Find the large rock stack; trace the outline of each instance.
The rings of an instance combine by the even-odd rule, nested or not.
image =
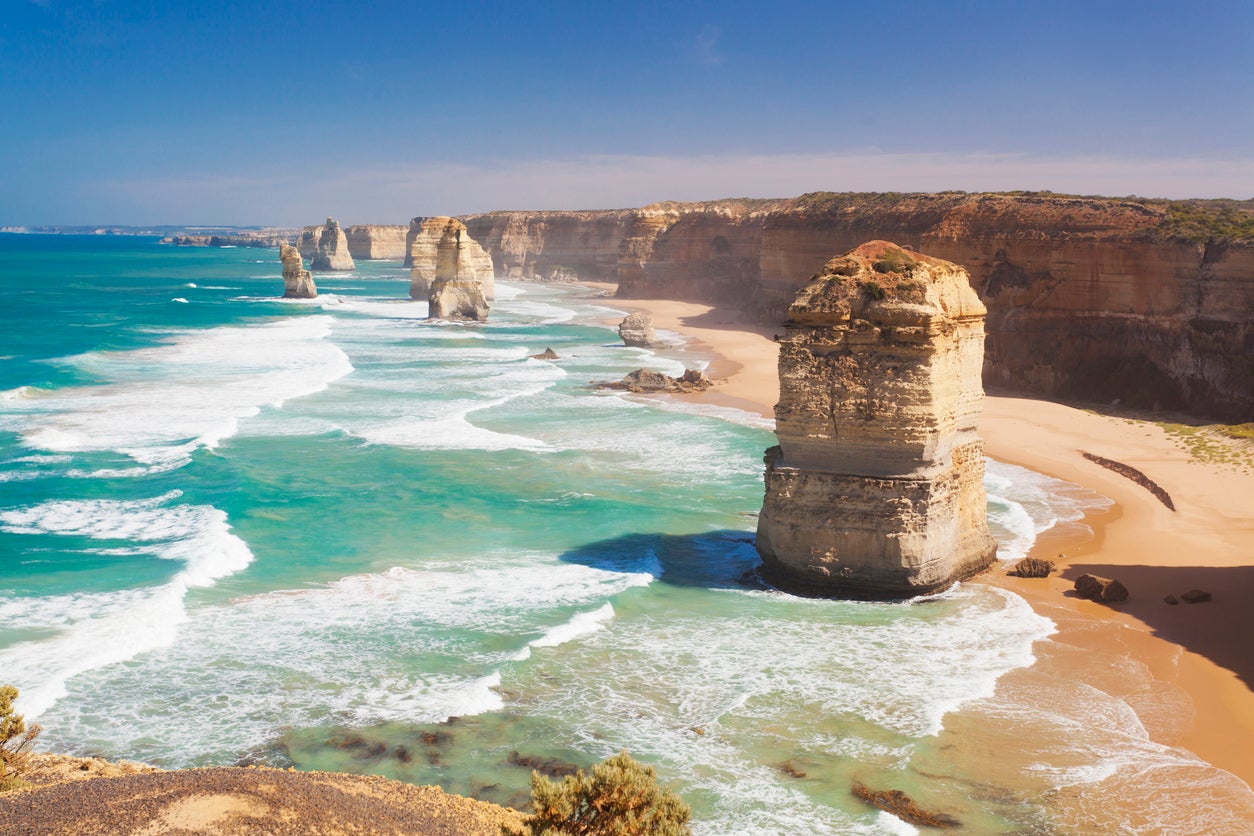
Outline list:
[[[413,218],[406,239],[406,252],[405,265],[411,268],[410,296],[414,299],[426,299],[436,275],[438,246],[450,223],[461,223],[446,216],[429,218]],[[463,224],[461,230],[458,268],[463,279],[477,280],[487,301],[494,301],[494,269],[491,257],[469,234]]]
[[[282,265],[282,274],[284,282],[284,298],[315,298],[318,293],[310,272],[304,269],[300,253],[296,247],[285,243],[281,245],[280,254]]]
[[[757,547],[764,560],[764,574],[780,587],[810,594],[871,598],[900,598],[938,591],[989,566],[996,554],[987,526],[982,442],[975,426],[984,403],[981,379],[985,311],[962,267],[873,240],[828,263],[793,301],[779,359],[781,394],[776,410],[778,445],[766,452],[765,500],[758,526]]]
[[[349,252],[347,239],[339,224],[334,218],[329,217],[316,244],[316,250],[311,260],[311,270],[323,271],[351,270],[355,268],[355,264]]]
[[[462,222],[445,217],[436,252],[434,276],[428,292],[429,318],[435,319],[487,321],[490,304],[484,291],[484,286],[474,265],[473,243]]]

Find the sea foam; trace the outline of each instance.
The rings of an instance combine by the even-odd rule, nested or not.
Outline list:
[[[0,612],[6,624],[29,629],[56,629],[53,637],[0,648],[0,671],[21,690],[22,709],[32,720],[48,710],[56,700],[66,695],[68,680],[86,672],[132,659],[140,654],[172,643],[185,617],[184,598],[190,588],[210,586],[218,579],[244,569],[253,559],[249,548],[231,532],[223,512],[210,506],[174,504],[181,494],[176,490],[163,496],[139,501],[89,500],[54,501],[0,512],[0,528],[11,534],[77,536],[99,541],[129,543],[126,553],[182,561],[184,567],[162,586],[107,593],[0,599]],[[83,548],[84,554],[109,554],[113,549],[103,546]]]

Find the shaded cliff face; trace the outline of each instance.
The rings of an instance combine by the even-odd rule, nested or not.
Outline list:
[[[589,265],[580,278],[617,278],[620,295],[630,298],[671,298],[741,307],[759,321],[782,322],[795,293],[834,255],[870,239],[886,239],[964,266],[988,310],[985,383],[1047,397],[1075,397],[1147,407],[1158,405],[1231,420],[1254,419],[1254,207],[1210,201],[1176,202],[1067,197],[1044,194],[940,194],[818,194],[773,201],[728,200],[697,204],[655,204],[633,212],[495,213],[467,219],[488,231],[481,239],[495,260],[522,278],[544,271],[537,266],[563,262]]]
[[[906,251],[886,242],[873,240],[832,261],[797,295],[790,307],[787,336],[781,342],[779,366],[781,395],[775,413],[779,446],[767,452],[765,499],[756,538],[766,574],[781,586],[807,592],[865,597],[904,597],[937,591],[990,565],[996,550],[987,528],[983,472],[983,445],[975,429],[983,404],[981,377],[984,309],[960,266]]]
[[[344,230],[350,255],[356,260],[400,260],[406,256],[406,239],[407,227],[403,225],[353,225]]]

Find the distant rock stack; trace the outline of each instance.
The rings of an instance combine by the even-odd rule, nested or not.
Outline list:
[[[469,259],[465,258],[472,242],[464,225],[458,221],[445,217],[442,232],[437,246],[434,275],[429,288],[429,318],[435,319],[487,321],[489,311],[489,303],[484,292],[483,284],[473,266],[473,254]]]
[[[302,258],[312,260],[317,252],[318,246],[325,226],[317,225],[319,226],[309,226],[303,227],[300,234],[297,239],[296,246]]]
[[[297,247],[283,243],[280,249],[280,255],[282,263],[282,274],[284,282],[284,298],[315,298],[318,293],[310,271],[303,269],[303,262]]]
[[[977,434],[977,421],[983,407],[982,370],[985,310],[962,267],[874,240],[828,262],[793,301],[779,359],[781,394],[776,410],[778,445],[766,452],[765,499],[758,526],[757,547],[764,560],[763,575],[782,588],[817,595],[881,599],[902,598],[938,591],[989,566],[997,550],[987,528],[982,441]]]
[[[618,333],[626,346],[648,348],[663,345],[658,339],[654,329],[652,317],[647,312],[636,312],[630,314],[622,320],[618,326]]]
[[[351,270],[355,268],[355,264],[350,254],[346,237],[338,222],[329,216],[318,240],[315,252],[311,260],[311,269],[317,271],[330,271]]]
[[[427,299],[436,274],[438,246],[449,224],[459,223],[446,215],[430,218],[413,218],[406,239],[406,255],[405,264],[411,268],[410,298],[415,299]],[[463,224],[461,234],[461,247],[459,253],[459,270],[462,278],[479,280],[485,299],[489,302],[494,301],[494,269],[491,257],[469,234]]]

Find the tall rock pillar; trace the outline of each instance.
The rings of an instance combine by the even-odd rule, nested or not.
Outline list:
[[[779,359],[781,394],[776,410],[778,445],[766,452],[765,499],[758,526],[757,547],[764,560],[763,575],[782,588],[809,594],[864,598],[901,598],[938,591],[989,566],[997,550],[987,528],[983,444],[976,430],[984,396],[981,381],[985,309],[970,286],[967,271],[951,263],[910,252],[885,241],[871,241],[828,263],[793,301]]]
[[[316,250],[311,260],[311,269],[317,271],[351,270],[355,268],[355,264],[349,252],[347,238],[339,224],[334,218],[328,217],[316,245]]]
[[[413,218],[406,239],[406,257],[405,264],[411,268],[410,298],[415,299],[428,299],[431,287],[436,275],[438,247],[450,223],[461,223],[447,216],[439,216],[430,218]],[[490,255],[471,237],[463,225],[460,230],[457,268],[459,278],[466,280],[474,279],[480,283],[484,297],[489,302],[494,301],[494,266]]]
[[[484,285],[473,265],[475,255],[471,245],[478,246],[470,238],[463,223],[451,218],[442,218],[443,224],[436,250],[434,275],[428,293],[429,319],[457,319],[486,321],[489,313],[489,304],[484,291]]]
[[[297,247],[282,243],[280,251],[284,284],[284,298],[316,298],[317,290],[310,272],[304,269],[300,253]]]

